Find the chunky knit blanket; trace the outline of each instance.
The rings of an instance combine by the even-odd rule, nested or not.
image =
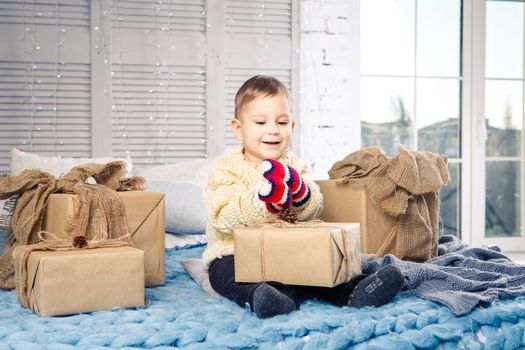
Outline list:
[[[179,261],[201,257],[203,245],[179,250],[167,249],[167,285],[147,289],[148,306],[144,308],[124,310],[101,311],[87,314],[51,318],[39,317],[20,306],[14,291],[0,291],[0,349],[98,349],[109,348],[132,349],[144,348],[165,349],[174,347],[188,349],[349,349],[396,349],[435,348],[441,345],[445,349],[515,349],[525,346],[525,298],[518,298],[476,308],[471,312],[462,316],[456,316],[445,306],[402,293],[392,302],[380,308],[365,308],[361,309],[341,308],[313,300],[301,305],[301,309],[291,314],[264,320],[259,319],[250,312],[225,299],[212,297],[203,292],[182,268]]]

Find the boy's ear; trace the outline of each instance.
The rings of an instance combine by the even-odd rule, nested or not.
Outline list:
[[[241,123],[236,117],[232,118],[230,123],[232,128],[232,130],[236,138],[241,142],[243,141],[241,129]]]
[[[292,119],[292,132],[294,130],[295,124],[296,124],[294,119]]]

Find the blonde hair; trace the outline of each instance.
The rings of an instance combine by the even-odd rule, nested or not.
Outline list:
[[[288,100],[292,107],[292,97],[287,87],[280,81],[276,78],[266,75],[256,75],[247,80],[238,90],[235,97],[235,118],[237,118],[243,106],[256,99],[256,98],[269,96],[272,97],[279,94],[283,94]]]

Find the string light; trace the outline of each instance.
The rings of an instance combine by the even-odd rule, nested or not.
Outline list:
[[[154,120],[155,128],[158,134],[159,129],[158,108],[159,104],[161,101],[158,96],[158,92],[157,81],[158,77],[159,57],[158,47],[157,47],[159,41],[158,34],[158,30],[157,25],[158,15],[160,11],[158,7],[154,13],[154,27],[155,39],[157,43],[154,47],[155,58],[156,64],[154,65],[154,69],[153,82],[155,103],[154,107],[155,109]],[[154,153],[153,156],[155,162],[156,158],[157,144],[158,138],[155,134],[155,132],[152,132],[152,136],[154,141],[153,148]]]
[[[252,68],[249,74],[242,76],[242,80],[246,80],[254,74],[268,74],[272,72],[274,67],[272,67],[270,59],[271,55],[270,37],[268,35],[274,34],[271,29],[271,23],[268,19],[268,14],[273,9],[267,5],[266,0],[262,0],[257,6],[253,8],[253,14],[258,17],[254,20],[259,24],[258,27],[262,28],[257,44],[262,48],[262,53],[255,58],[256,66]],[[235,15],[235,1],[230,0],[226,2],[225,18],[225,22],[232,27],[226,34],[225,70],[225,82],[231,84],[233,88],[239,88],[238,81],[231,78],[238,73],[233,71],[236,68],[229,65],[232,60],[233,50],[232,44],[234,35],[230,34],[235,31],[236,18]],[[233,108],[229,107],[227,113],[229,119],[233,113]],[[233,99],[233,96],[225,96],[229,99]]]
[[[63,37],[67,30],[62,25],[59,0],[55,0],[55,11],[35,11],[35,0],[31,2],[25,2],[23,6],[31,5],[32,29],[24,23],[22,40],[32,45],[27,45],[29,61],[26,66],[26,81],[29,98],[26,102],[30,125],[29,143],[33,151],[35,133],[41,129],[35,125],[40,112],[49,117],[42,128],[49,131],[52,123],[54,139],[53,152],[59,152],[63,143],[60,139],[59,123],[60,119],[59,92],[65,70],[61,67],[66,64],[60,57],[64,42]],[[151,94],[147,94],[146,103],[154,111],[143,116],[152,127],[152,131],[156,131],[153,149],[148,149],[149,154],[154,162],[167,162],[175,147],[167,139],[175,134],[171,121],[175,116],[170,106],[171,99],[170,94],[172,79],[178,79],[177,66],[171,64],[173,52],[178,46],[172,42],[173,24],[177,17],[172,1],[156,1],[152,6],[155,28],[144,28],[147,36],[151,30],[155,29],[155,59],[149,69],[154,68],[153,85],[146,88]],[[121,136],[121,149],[130,155],[129,140],[134,135],[130,124],[133,114],[126,77],[128,69],[123,58],[124,54],[122,28],[126,28],[128,19],[121,13],[122,9],[118,4],[113,8],[115,12],[113,37],[119,62],[114,62],[110,53],[106,52],[104,32],[105,25],[98,24],[89,28],[92,35],[101,39],[92,47],[102,53],[105,73],[113,80],[117,96],[111,96],[112,91],[105,88],[104,93],[110,95],[112,124],[116,134]],[[54,16],[57,41],[55,42],[56,59],[54,63],[54,94],[49,94],[50,103],[43,104],[38,97],[39,87],[43,80],[37,79],[39,70],[37,58],[40,53],[49,49],[45,43],[37,43],[35,23],[39,16],[47,20],[46,16]],[[263,50],[262,60],[255,70],[259,72],[272,72],[270,57],[270,46],[269,35],[273,33],[269,26],[267,14],[271,10],[263,0],[253,14],[258,15],[257,21],[264,27],[258,48]],[[203,53],[207,47],[205,42],[197,41],[197,59],[201,62],[207,58]],[[198,24],[202,30],[215,30],[206,18],[206,11],[199,11],[204,20]],[[232,1],[228,1],[227,7],[230,11],[230,23],[235,23]],[[206,80],[198,77],[195,83],[200,84],[199,91],[206,88]],[[231,67],[226,67],[227,79],[231,82],[233,72]],[[201,106],[205,96],[196,96],[196,105]],[[205,76],[206,70],[194,71],[201,77]],[[232,54],[232,48],[230,44],[226,55],[229,59]],[[103,0],[93,0],[98,9]],[[110,14],[106,11],[101,11],[101,18]],[[204,112],[200,112],[191,115],[204,116]],[[200,139],[200,143],[207,144],[207,139]],[[24,21],[30,16],[24,15]],[[226,59],[227,65],[232,60]],[[104,19],[99,23],[107,23]],[[228,35],[228,41],[233,35]],[[34,40],[30,40],[32,34]]]
[[[35,8],[35,1],[33,0],[31,4],[31,10],[32,38],[31,47],[33,48],[31,51],[31,72],[30,93],[30,100],[31,104],[30,111],[30,123],[29,128],[30,132],[29,137],[29,143],[30,151],[34,153],[34,144],[33,140],[35,128],[35,103],[36,101],[34,84],[35,86],[35,71],[37,67],[35,63],[35,47],[36,37],[35,18],[34,14],[36,9]],[[26,80],[26,85],[28,83]],[[25,20],[25,13],[24,18]]]
[[[116,9],[117,21],[117,29],[116,34],[111,38],[114,39],[118,37],[118,50],[119,60],[118,64],[119,74],[120,87],[121,111],[124,115],[124,123],[121,123],[121,114],[115,113],[116,106],[112,103],[112,119],[114,118],[116,121],[117,132],[121,135],[121,148],[125,150],[126,154],[133,156],[129,149],[128,145],[128,141],[126,136],[128,131],[128,110],[126,96],[125,92],[126,88],[124,83],[123,74],[123,53],[121,29],[121,23],[123,19],[120,15],[120,8],[117,3]],[[112,69],[109,76],[114,77],[115,72]]]
[[[167,83],[165,89],[165,101],[166,99],[165,108],[165,118],[164,120],[165,124],[164,126],[167,131],[169,124],[169,93],[171,78],[170,70],[168,69],[166,72],[167,80],[166,78]],[[171,44],[172,40],[172,29],[171,31],[172,23],[172,17],[173,17],[171,5],[172,5],[170,0],[169,5],[169,15],[168,26],[170,29],[168,35],[168,43]],[[169,137],[168,133],[164,133],[164,140],[162,153],[162,157],[165,164],[167,164],[166,154],[167,142]],[[163,60],[169,62],[170,60],[171,50],[167,50],[167,57]],[[165,66],[165,63],[162,64]]]
[[[53,104],[54,117],[53,124],[53,140],[54,138],[53,147],[53,152],[56,156],[57,134],[58,112],[57,103],[58,105],[58,87],[60,75],[59,72],[60,50],[61,44],[61,32],[59,28],[59,11],[58,0],[55,3],[55,25],[57,37],[56,55],[55,66],[55,76],[56,76],[54,89]],[[64,142],[59,141],[61,146]]]

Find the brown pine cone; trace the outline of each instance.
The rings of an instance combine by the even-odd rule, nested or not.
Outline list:
[[[87,240],[85,236],[80,235],[75,237],[74,236],[73,243],[73,247],[78,248],[82,248],[86,246],[87,244]]]
[[[281,220],[294,224],[297,222],[297,213],[290,207],[288,207],[279,212],[278,216]]]

